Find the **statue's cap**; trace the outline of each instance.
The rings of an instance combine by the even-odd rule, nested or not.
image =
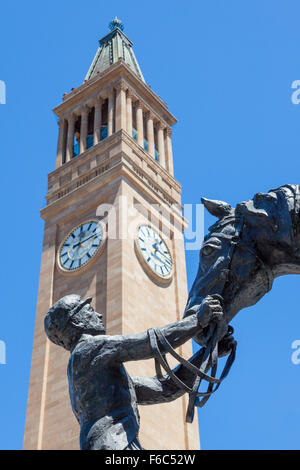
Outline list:
[[[84,300],[82,300],[81,296],[76,294],[70,294],[65,296],[58,301],[50,308],[45,317],[44,322],[45,331],[49,339],[56,344],[64,346],[63,334],[69,321],[75,314],[81,310],[83,306],[90,303],[92,299],[91,297]]]

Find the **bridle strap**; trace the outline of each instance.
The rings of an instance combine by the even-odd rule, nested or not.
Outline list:
[[[203,407],[212,394],[216,392],[222,382],[228,374],[235,359],[236,353],[236,342],[234,342],[232,346],[231,351],[228,357],[218,382],[215,387],[212,382],[210,382],[206,392],[198,392],[201,383],[201,379],[196,378],[193,389],[193,391],[189,396],[189,402],[186,415],[186,422],[191,423],[193,422],[195,406],[199,407]],[[207,347],[201,349],[200,354],[203,354],[202,350],[206,356],[206,361],[204,357],[200,369],[206,370],[207,368],[211,368],[211,376],[215,377],[217,371],[218,353],[218,327],[215,326],[212,338]]]
[[[240,225],[233,236],[228,235],[223,233],[214,233],[214,238],[222,238],[228,240],[231,244],[231,249],[229,253],[230,258],[229,263],[230,264],[229,268],[231,268],[232,261],[235,249],[237,247],[242,249],[248,252],[257,259],[261,266],[265,274],[267,281],[267,292],[269,292],[272,288],[274,277],[273,273],[269,266],[263,261],[256,251],[248,246],[241,240],[241,236],[244,225],[244,221],[243,217],[239,218]],[[228,268],[227,271],[231,271]],[[223,288],[224,291],[225,284]]]
[[[162,367],[170,378],[180,389],[189,394],[189,401],[186,416],[186,422],[191,423],[193,422],[195,406],[199,407],[203,407],[212,394],[217,390],[222,382],[228,374],[236,355],[236,341],[232,345],[231,350],[219,379],[216,378],[218,357],[218,340],[219,336],[218,325],[211,324],[208,335],[209,339],[207,345],[200,350],[198,358],[202,365],[198,368],[180,356],[173,348],[163,334],[160,329],[150,328],[148,332],[150,344],[155,362],[156,375],[159,380],[164,379]],[[267,292],[271,289],[273,281],[273,274],[271,270],[258,255],[257,253],[242,242],[241,237],[242,231],[244,227],[244,217],[233,219],[238,222],[234,236],[223,233],[214,233],[213,237],[227,239],[230,243],[229,251],[227,255],[228,261],[228,266],[226,271],[230,273],[235,249],[238,247],[252,254],[258,260],[266,274],[267,282]],[[194,382],[192,388],[180,380],[170,367],[166,358],[165,353],[170,354],[195,375]],[[207,392],[198,392],[199,388],[203,379],[208,382]],[[163,355],[158,347],[157,338],[165,352]],[[223,280],[222,295],[228,278]],[[205,373],[211,368],[211,376]]]
[[[212,384],[220,384],[220,379],[211,376],[205,373],[201,368],[199,369],[188,361],[181,357],[172,347],[161,331],[157,328],[150,328],[147,332],[149,336],[151,348],[153,352],[154,357],[156,366],[156,370],[158,378],[164,378],[161,369],[161,365],[170,377],[175,379],[176,382],[190,394],[194,389],[189,387],[180,380],[174,373],[170,367],[166,358],[164,354],[161,353],[157,343],[157,338],[161,344],[166,352],[170,354],[180,363],[196,375]]]
[[[159,329],[152,328],[147,331],[150,341],[150,343],[154,358],[157,378],[160,380],[164,379],[161,368],[163,368],[170,378],[180,389],[189,394],[189,401],[186,416],[186,422],[192,423],[194,416],[194,406],[202,407],[213,393],[217,390],[223,380],[227,375],[234,360],[235,354],[235,345],[227,360],[220,378],[216,378],[218,355],[218,329],[216,325],[211,325],[212,340],[207,347],[201,349],[199,353],[201,364],[200,368],[198,368],[180,356],[173,348],[163,334]],[[166,352],[170,354],[189,370],[196,375],[192,388],[179,379],[170,367],[164,353],[163,355],[158,346],[157,339]],[[206,392],[198,392],[199,387],[203,379],[208,382],[208,387]],[[211,376],[204,372],[210,367],[212,371]],[[201,401],[198,397],[202,397]]]

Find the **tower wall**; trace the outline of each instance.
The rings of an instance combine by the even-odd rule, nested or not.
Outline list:
[[[46,340],[43,322],[45,315],[53,303],[65,295],[75,293],[84,297],[93,297],[92,307],[103,315],[107,334],[130,334],[145,331],[151,327],[162,326],[180,319],[184,310],[187,293],[183,232],[184,222],[180,214],[181,186],[172,176],[173,164],[170,135],[170,126],[176,122],[164,103],[121,60],[71,93],[55,111],[60,119],[60,126],[56,170],[49,174],[48,183],[47,205],[41,212],[45,225],[31,371],[24,443],[24,449],[79,449],[79,426],[71,410],[67,378],[68,352]],[[199,449],[197,417],[192,425],[184,423],[187,401],[185,396],[171,403],[140,407],[141,423],[140,441],[146,449]],[[101,253],[79,272],[64,273],[59,267],[57,261],[59,246],[69,232],[79,224],[91,218],[100,218],[106,228],[107,236]],[[137,228],[140,223],[148,223],[164,238],[173,259],[173,275],[170,282],[161,283],[152,277],[138,258],[135,246]],[[126,368],[132,375],[155,376],[153,360],[125,363]],[[89,149],[88,144],[88,106],[94,106],[94,142]],[[78,112],[81,116],[79,155],[73,158],[76,121]],[[98,212],[98,207],[104,204],[113,206],[114,218]],[[186,359],[193,354],[190,342],[178,349]],[[103,97],[108,100],[107,123],[101,115]],[[138,140],[134,138],[133,122],[137,123]],[[141,139],[141,133],[148,129],[147,142]],[[102,134],[101,119],[107,127]],[[136,112],[137,119],[132,119],[132,112]],[[143,126],[143,119],[147,119],[147,125]]]

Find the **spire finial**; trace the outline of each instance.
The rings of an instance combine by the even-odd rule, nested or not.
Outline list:
[[[116,16],[113,21],[112,20],[109,24],[109,28],[111,31],[116,28],[118,28],[122,31],[124,30],[124,26],[121,20],[118,19],[117,16]]]

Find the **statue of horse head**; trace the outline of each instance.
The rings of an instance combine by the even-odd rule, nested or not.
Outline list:
[[[285,185],[265,193],[258,193],[250,200],[242,202],[233,209],[228,203],[203,198],[202,202],[207,210],[218,219],[204,239],[200,252],[199,268],[194,282],[190,291],[184,316],[189,315],[202,301],[208,295],[219,294],[223,299],[223,310],[227,324],[242,309],[253,305],[271,290],[274,278],[287,274],[300,274],[300,185]],[[203,337],[195,337],[196,341],[203,345]]]

